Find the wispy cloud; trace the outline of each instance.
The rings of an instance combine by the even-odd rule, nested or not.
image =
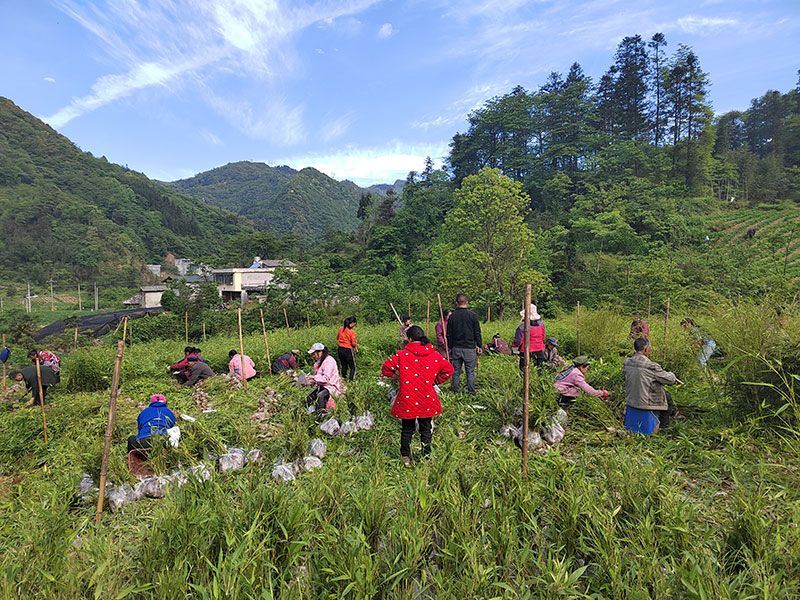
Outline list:
[[[90,4],[80,4],[74,0],[56,0],[56,6],[97,38],[103,50],[102,60],[111,65],[115,72],[99,77],[86,95],[75,98],[67,105],[44,119],[54,126],[61,127],[77,117],[148,87],[161,86],[169,93],[176,81],[202,82],[217,77],[247,77],[249,81],[261,81],[260,97],[269,97],[270,86],[281,78],[295,73],[299,66],[292,42],[294,36],[314,23],[335,23],[359,13],[379,0],[322,0],[300,3],[283,0],[210,0],[199,3],[193,0],[109,0],[102,10]],[[276,106],[266,110],[265,116],[287,117],[291,124],[278,127],[284,132],[270,137],[295,143],[302,135],[297,120],[302,118],[302,109],[284,107],[279,100]],[[256,117],[237,96],[216,105],[239,105],[233,119],[249,126],[256,137],[264,137],[269,126],[264,116]]]
[[[395,35],[396,31],[391,23],[385,23],[380,26],[378,33],[378,39],[387,39]]]
[[[53,84],[56,83],[56,79],[52,77],[48,76],[43,78],[43,81]]]
[[[465,122],[469,113],[481,106],[489,99],[507,92],[511,91],[511,83],[509,79],[502,79],[496,81],[475,85],[459,93],[458,98],[451,102],[442,113],[434,117],[429,117],[413,121],[410,126],[425,131],[445,127],[451,127]]]
[[[200,133],[201,137],[210,145],[215,146],[222,146],[223,144],[222,140],[218,136],[211,132],[206,130],[201,130]]]
[[[323,142],[331,142],[343,136],[349,129],[355,118],[355,113],[349,112],[337,118],[326,122],[323,126],[320,135]]]
[[[283,98],[272,98],[268,103],[256,104],[248,100],[230,99],[207,92],[206,97],[208,102],[218,113],[241,132],[253,138],[268,141],[280,146],[294,146],[307,140],[307,133],[304,121],[304,104],[292,105]]]
[[[730,27],[735,27],[739,25],[739,21],[733,18],[719,17],[701,17],[689,15],[691,16],[682,17],[677,20],[676,24],[679,29],[687,33],[694,34],[710,34],[714,33],[721,28]]]
[[[446,143],[436,144],[406,144],[398,142],[382,148],[346,148],[338,152],[326,154],[309,154],[287,157],[269,161],[269,164],[286,164],[295,168],[311,166],[334,178],[347,178],[362,186],[380,183],[391,183],[398,179],[404,179],[410,171],[421,171],[424,167],[424,161],[427,156],[433,158],[435,163],[441,163],[449,148]]]

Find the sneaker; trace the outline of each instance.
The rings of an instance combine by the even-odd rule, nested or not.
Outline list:
[[[409,457],[403,455],[402,460],[404,467],[408,468],[411,467],[411,462]]]

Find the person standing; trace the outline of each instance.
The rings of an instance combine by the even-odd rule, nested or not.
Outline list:
[[[234,349],[229,351],[229,374],[239,380],[241,380],[241,366],[244,362],[244,371],[245,379],[249,380],[256,377],[257,373],[254,361],[248,356],[244,354],[243,359],[236,350]]]
[[[423,456],[430,454],[432,434],[432,418],[442,413],[442,407],[434,386],[448,380],[453,375],[453,366],[435,350],[419,326],[411,326],[408,331],[409,343],[384,362],[381,371],[381,375],[399,380],[399,389],[391,411],[392,416],[402,419],[400,451],[403,463],[406,467],[410,466],[410,445],[415,429],[419,428]]]
[[[523,340],[524,332],[524,322],[525,310],[520,311],[523,321],[517,328],[512,346],[518,348],[520,352],[519,369],[524,371],[525,351],[529,352],[531,363],[538,367],[543,364],[545,357],[545,342],[546,334],[544,325],[536,305],[531,304],[529,316],[530,320],[529,339],[527,343]]]
[[[649,341],[650,339],[650,333],[649,326],[646,320],[644,320],[638,312],[632,314],[632,320],[630,328],[629,339],[633,341],[639,338],[643,338]]]
[[[625,382],[626,406],[624,425],[630,431],[648,435],[657,433],[660,428],[667,426],[677,412],[670,394],[663,389],[664,384],[674,384],[678,382],[674,373],[665,370],[657,363],[650,359],[651,345],[645,338],[639,338],[634,341],[634,355],[623,362],[623,373]]]
[[[354,379],[356,371],[355,354],[357,347],[357,335],[355,329],[357,321],[355,316],[350,316],[345,319],[342,327],[338,329],[337,340],[338,347],[337,353],[341,369],[341,377],[347,378],[351,381]]]
[[[449,318],[452,313],[452,309],[446,309],[443,314],[443,320],[441,319],[435,324],[436,342],[436,350],[444,357],[448,359],[447,352],[447,348],[445,342],[447,323]]]
[[[462,365],[466,372],[468,393],[472,395],[476,394],[475,379],[475,371],[477,363],[478,350],[482,345],[482,339],[479,319],[475,313],[468,308],[469,300],[466,294],[460,293],[456,297],[456,308],[450,316],[447,322],[447,339],[454,371],[452,378],[452,390],[456,393],[460,393],[460,380]]]

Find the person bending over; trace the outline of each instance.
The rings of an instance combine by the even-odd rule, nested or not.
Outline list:
[[[626,402],[626,409],[624,423],[627,430],[649,435],[668,425],[677,412],[670,394],[662,387],[667,384],[676,384],[678,380],[674,373],[665,370],[657,363],[650,359],[651,345],[646,338],[639,338],[633,343],[635,354],[623,361],[623,374],[625,382]]]
[[[556,376],[554,385],[559,394],[558,402],[561,407],[565,409],[571,407],[575,400],[583,393],[606,399],[610,394],[608,391],[595,389],[586,382],[585,376],[589,368],[589,359],[585,356],[578,356],[573,361],[573,365],[564,370]]]
[[[161,394],[152,394],[149,406],[141,411],[137,418],[137,434],[129,437],[127,442],[128,452],[135,450],[149,450],[152,446],[153,438],[167,435],[167,430],[175,426],[176,422],[176,416],[167,406],[167,401],[165,396]]]

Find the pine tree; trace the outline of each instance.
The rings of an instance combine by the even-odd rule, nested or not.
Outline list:
[[[615,57],[615,66],[617,75],[614,87],[614,102],[619,120],[620,134],[623,139],[642,140],[647,140],[650,133],[650,126],[648,96],[648,77],[650,71],[646,46],[640,35],[624,37],[617,49]]]
[[[650,60],[651,88],[653,95],[653,109],[652,116],[653,134],[652,138],[655,145],[659,146],[662,142],[664,131],[664,112],[663,108],[664,94],[665,48],[667,44],[665,36],[661,33],[655,33],[648,44],[650,51]]]

